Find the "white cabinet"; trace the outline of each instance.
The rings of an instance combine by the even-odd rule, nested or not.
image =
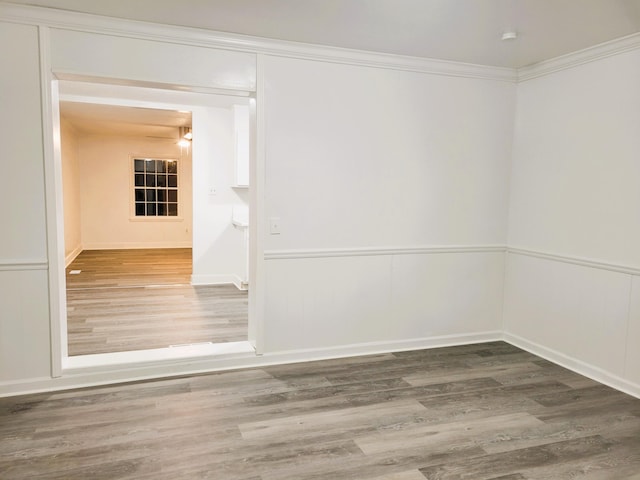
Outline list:
[[[234,130],[235,162],[235,186],[246,187],[249,185],[249,109],[248,105],[233,105]]]

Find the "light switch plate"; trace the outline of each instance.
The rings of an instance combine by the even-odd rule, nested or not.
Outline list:
[[[281,232],[280,218],[276,217],[271,217],[269,221],[270,225],[270,234],[273,235],[279,235]]]

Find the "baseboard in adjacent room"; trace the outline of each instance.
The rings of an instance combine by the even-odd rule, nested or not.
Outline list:
[[[66,255],[65,260],[65,268],[69,266],[78,256],[83,250],[82,246],[78,245],[76,248]]]
[[[236,274],[195,274],[191,276],[191,284],[196,286],[217,285],[227,285],[232,284],[241,290],[248,290],[246,283]]]

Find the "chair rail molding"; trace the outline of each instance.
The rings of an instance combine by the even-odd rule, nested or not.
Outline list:
[[[14,271],[37,270],[48,270],[48,263],[46,259],[0,259],[0,271]]]
[[[515,247],[510,246],[506,248],[507,253],[532,257],[581,266],[600,269],[620,273],[635,275],[640,275],[640,267],[619,264],[592,259],[565,255],[525,248]]]
[[[373,247],[340,248],[320,249],[268,250],[264,252],[264,260],[293,259],[368,256],[397,255],[432,254],[477,253],[504,253],[508,248],[504,245],[473,245],[455,246],[417,246]]]

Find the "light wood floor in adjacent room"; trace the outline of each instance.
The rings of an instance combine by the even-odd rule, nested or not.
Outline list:
[[[232,480],[508,480],[531,479],[564,480],[619,480],[640,478],[640,400],[580,376],[502,342],[223,372],[198,376],[0,399],[0,478],[15,480],[133,480],[194,480],[201,479]]]
[[[67,269],[67,323],[69,356],[167,347],[171,345],[207,342],[218,343],[247,340],[247,292],[238,290],[234,285],[212,286],[190,286],[190,279],[192,268],[191,249],[138,249],[134,250],[105,250],[83,251]],[[73,270],[81,270],[80,275],[69,274]]]

